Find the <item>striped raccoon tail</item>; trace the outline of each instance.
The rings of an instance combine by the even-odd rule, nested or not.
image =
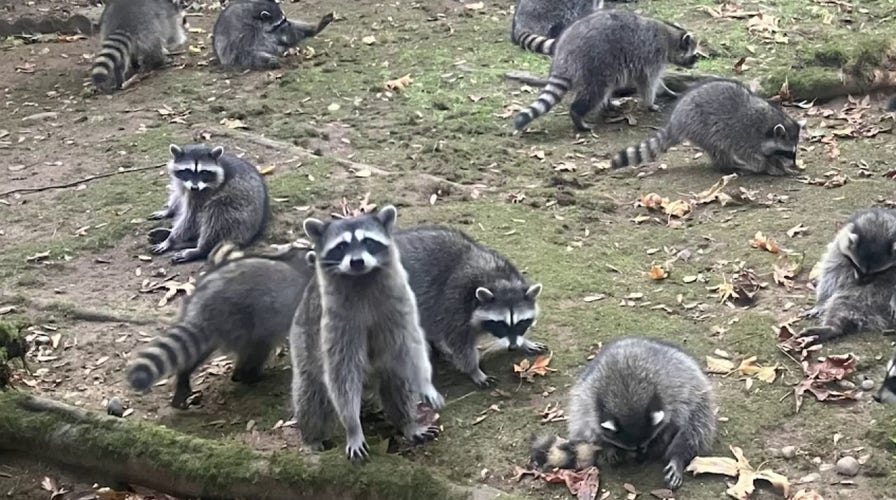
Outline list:
[[[100,92],[110,93],[120,88],[131,67],[131,57],[133,46],[133,40],[127,32],[121,31],[114,31],[103,40],[100,51],[95,56],[91,72],[91,77],[94,84]]]
[[[541,469],[550,469],[554,468],[580,470],[596,464],[599,448],[592,444],[584,441],[580,442],[570,441],[555,435],[547,435],[541,436],[533,435],[531,441],[531,450],[530,455],[531,463]]]
[[[520,111],[514,118],[514,125],[517,130],[521,130],[538,117],[546,113],[554,106],[558,103],[569,90],[571,83],[569,79],[551,75],[548,79],[547,83],[535,101],[526,108]]]
[[[128,368],[127,379],[132,388],[139,391],[144,391],[148,389],[160,379],[174,373],[193,368],[210,354],[212,348],[209,344],[209,338],[201,332],[196,331],[183,324],[179,324],[172,327],[165,333],[155,339],[138,353]]]
[[[241,259],[246,256],[246,254],[241,247],[233,242],[225,240],[217,244],[208,255],[206,263],[209,271],[215,269],[228,262]]]
[[[646,162],[653,161],[661,154],[668,150],[672,146],[667,129],[661,129],[636,146],[632,146],[618,152],[612,160],[611,165],[613,169],[629,166],[636,166]]]
[[[551,56],[553,55],[556,38],[550,38],[530,33],[522,33],[514,42],[521,47],[529,51],[546,55]]]

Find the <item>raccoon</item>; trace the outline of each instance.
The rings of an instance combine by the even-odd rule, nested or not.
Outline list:
[[[565,29],[575,21],[593,12],[603,8],[603,0],[518,0],[514,12],[511,29],[511,42],[527,50],[546,55],[553,55],[556,39]]]
[[[440,429],[417,423],[417,403],[419,399],[437,409],[445,402],[432,384],[428,351],[417,310],[416,300],[401,262],[400,252],[392,239],[397,213],[393,206],[385,206],[379,212],[325,223],[314,218],[305,220],[304,230],[313,243],[314,253],[309,261],[315,264],[315,280],[306,288],[295,316],[290,334],[290,348],[293,366],[292,396],[294,416],[306,447],[320,450],[329,433],[328,424],[338,417],[347,435],[346,456],[353,461],[366,459],[369,452],[360,422],[360,409],[363,389],[369,374],[374,376],[385,415],[409,440],[420,442],[435,438]]]
[[[654,160],[671,147],[686,140],[705,150],[711,158],[714,167],[726,173],[735,172],[779,176],[799,173],[796,163],[800,133],[802,125],[788,115],[778,106],[755,94],[738,81],[723,79],[713,79],[698,84],[687,91],[674,108],[665,126],[639,145],[620,151],[612,160],[612,168],[631,166]]]
[[[226,239],[243,246],[251,244],[264,232],[269,214],[269,203],[267,187],[262,175],[249,163],[232,155],[226,154],[221,146],[212,148],[202,145],[188,145],[182,148],[176,145],[170,145],[172,158],[168,165],[170,180],[168,201],[165,208],[150,215],[150,221],[174,217],[173,227],[153,230],[149,235],[153,253],[159,254],[172,250],[178,250],[172,259],[175,264],[205,258],[214,246]]]
[[[564,31],[557,41],[548,81],[535,102],[515,115],[514,122],[516,129],[521,130],[538,117],[546,113],[570,90],[576,91],[576,97],[570,108],[570,116],[577,130],[590,130],[592,125],[585,121],[585,116],[592,111],[603,111],[614,91],[633,86],[637,88],[643,107],[653,110],[659,109],[654,103],[658,89],[663,88],[662,75],[667,63],[690,68],[697,62],[697,43],[693,35],[679,26],[640,16],[630,11],[613,9],[597,11],[577,21]]]
[[[327,14],[315,25],[299,21],[289,21],[276,0],[240,0],[231,3],[222,11],[215,24],[213,34],[213,46],[216,57],[221,65],[239,68],[262,69],[279,67],[281,58],[287,50],[297,45],[306,38],[315,36],[334,20],[334,13]]]
[[[536,465],[566,468],[589,466],[598,463],[614,464],[633,453],[639,461],[660,457],[665,461],[664,476],[666,486],[674,490],[682,485],[684,468],[700,453],[708,450],[714,440],[716,428],[716,401],[711,384],[695,360],[676,345],[662,341],[634,337],[615,340],[605,345],[580,375],[570,392],[568,429],[569,441],[551,437],[533,439],[532,458]]]
[[[110,93],[120,88],[127,78],[137,71],[149,71],[164,66],[166,54],[187,42],[187,25],[183,10],[171,0],[109,0],[106,4],[100,20],[100,28],[101,48],[95,57],[91,73],[92,80],[97,89],[105,93]]]
[[[176,389],[170,405],[186,409],[191,392],[190,376],[216,349],[236,354],[237,360],[231,379],[236,382],[253,383],[261,378],[263,365],[273,349],[287,337],[293,316],[302,294],[313,273],[306,261],[307,249],[295,247],[277,252],[248,253],[229,242],[222,242],[209,255],[209,271],[199,279],[194,293],[186,299],[176,323],[165,333],[139,352],[128,369],[128,382],[135,390],[149,390],[158,379],[177,373]]]
[[[480,369],[477,342],[478,332],[486,333],[498,339],[509,350],[521,350],[528,355],[546,352],[548,347],[523,337],[538,315],[536,300],[542,288],[542,284],[530,284],[511,262],[496,252],[479,244],[463,232],[443,227],[433,226],[399,230],[393,238],[401,253],[402,264],[408,273],[411,287],[415,295],[423,329],[430,344],[459,370],[468,375],[478,386],[487,387],[496,381]]]
[[[816,292],[816,306],[806,315],[821,318],[821,325],[804,329],[800,336],[816,336],[815,343],[862,330],[888,331],[896,328],[896,211],[883,208],[874,208],[856,212],[841,229],[829,245],[820,265],[821,271]]]
[[[896,405],[896,352],[887,365],[886,374],[884,380],[877,394],[873,398],[876,402]]]

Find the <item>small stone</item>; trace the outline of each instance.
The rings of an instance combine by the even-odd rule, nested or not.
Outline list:
[[[106,410],[108,414],[117,417],[123,417],[124,411],[121,401],[117,397],[113,397],[108,401],[107,405]]]
[[[817,472],[813,472],[799,479],[795,484],[805,484],[819,481],[821,479],[821,475]]]
[[[781,456],[788,459],[793,458],[796,454],[796,448],[793,446],[786,446],[781,448]]]
[[[861,382],[860,387],[863,391],[869,391],[873,389],[875,384],[873,380],[871,379],[866,379]]]
[[[835,469],[838,474],[850,477],[854,477],[859,471],[860,465],[854,457],[846,456],[838,460],[835,466]]]

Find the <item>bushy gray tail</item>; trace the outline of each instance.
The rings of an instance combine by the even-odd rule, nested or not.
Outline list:
[[[128,369],[127,378],[131,387],[140,391],[147,390],[160,379],[174,373],[193,368],[207,357],[211,351],[209,344],[211,338],[184,325],[176,325],[168,330],[165,334],[155,339],[138,353]]]
[[[523,33],[515,41],[519,46],[529,51],[551,56],[554,54],[555,38],[550,38],[530,33]]]
[[[102,92],[109,93],[120,88],[131,67],[131,57],[133,46],[132,37],[125,31],[115,31],[107,36],[103,41],[100,51],[96,54],[91,72],[91,77],[94,84]]]
[[[597,447],[587,442],[568,441],[556,435],[549,435],[539,436],[534,434],[531,438],[530,457],[531,463],[540,468],[554,468],[580,470],[596,464]]]
[[[618,152],[611,161],[611,168],[620,168],[628,166],[636,166],[646,162],[653,161],[661,154],[668,150],[671,145],[668,137],[668,133],[665,129],[661,129],[636,146],[632,146]]]
[[[521,130],[534,120],[547,112],[555,105],[559,102],[568,91],[571,84],[570,80],[566,78],[551,75],[548,79],[547,83],[535,101],[526,108],[520,111],[514,118],[514,124],[516,129]]]

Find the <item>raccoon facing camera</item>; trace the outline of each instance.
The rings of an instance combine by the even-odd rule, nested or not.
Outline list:
[[[216,58],[221,65],[226,67],[252,69],[272,69],[280,66],[282,57],[289,49],[294,47],[307,38],[314,37],[334,20],[335,14],[329,13],[322,17],[317,24],[289,20],[276,0],[239,0],[230,3],[220,14],[213,29],[213,47]]]

